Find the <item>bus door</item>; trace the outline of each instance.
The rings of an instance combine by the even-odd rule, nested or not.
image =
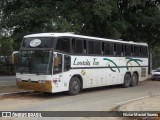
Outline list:
[[[63,86],[65,91],[68,90],[69,86],[69,82],[73,73],[71,71],[70,73],[71,65],[71,57],[67,55],[63,55],[63,62],[64,60],[63,65]]]
[[[53,64],[53,88],[54,90],[52,91],[57,92],[62,90],[63,73],[63,54],[58,53],[54,53]]]
[[[53,70],[53,78],[55,82],[54,83],[55,88],[56,86],[56,90],[59,90],[64,91],[68,89],[68,83],[70,79],[70,74],[68,72],[70,69],[70,65],[71,61],[70,56],[58,53],[56,54],[54,54],[54,61],[53,65],[54,63]]]

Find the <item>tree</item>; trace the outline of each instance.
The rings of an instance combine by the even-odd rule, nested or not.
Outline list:
[[[0,39],[0,57],[1,55],[4,56],[8,56],[12,54],[13,50],[13,45],[12,47],[13,43],[13,42],[11,38],[9,38],[1,36]]]
[[[159,43],[160,33],[160,17],[159,0],[98,0],[39,0],[31,0],[33,1],[27,0],[0,0],[1,18],[0,23],[1,31],[7,31],[11,40],[13,40],[15,50],[18,50],[21,40],[24,35],[35,33],[46,32],[74,32],[80,34],[101,37],[116,39],[123,39],[129,41],[136,41],[147,42],[152,45]]]
[[[149,43],[150,46],[154,46],[158,43],[160,43],[159,41],[160,35],[160,8],[159,10],[160,1],[156,0],[119,0],[119,7],[120,11],[123,16],[123,17],[128,24],[126,31],[124,31],[122,38],[122,39],[134,41],[141,42],[145,42]]]

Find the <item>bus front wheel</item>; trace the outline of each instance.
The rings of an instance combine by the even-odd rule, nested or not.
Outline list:
[[[68,93],[71,95],[75,95],[79,94],[79,93],[81,89],[81,83],[78,77],[72,77],[69,84],[69,89]]]
[[[131,78],[130,74],[126,73],[124,77],[124,83],[122,85],[123,87],[128,88],[131,84]]]

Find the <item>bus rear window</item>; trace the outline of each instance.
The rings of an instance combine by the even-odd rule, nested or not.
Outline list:
[[[22,47],[25,48],[53,48],[54,42],[54,38],[52,37],[32,37],[30,38],[24,38],[23,40]]]

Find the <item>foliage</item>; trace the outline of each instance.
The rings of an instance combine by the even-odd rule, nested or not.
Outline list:
[[[159,0],[31,0],[0,0],[0,30],[3,36],[4,31],[7,31],[8,36],[5,35],[6,41],[10,40],[14,42],[9,42],[9,44],[13,44],[15,51],[19,48],[21,40],[24,35],[28,34],[44,32],[74,32],[80,34],[101,37],[116,39],[122,39],[130,41],[148,42],[151,47],[160,43],[159,39],[160,37],[160,4]]]
[[[12,47],[13,43],[13,40],[10,38],[4,37],[0,37],[0,56],[7,56],[11,55],[11,54],[13,51],[13,45]]]
[[[156,0],[122,0],[124,1],[120,3],[120,8],[121,12],[123,15],[123,17],[128,24],[128,28],[123,34],[123,39],[128,40],[142,42],[148,42],[150,46],[155,46],[158,42],[159,44],[160,32],[160,8],[159,10],[160,1]]]

